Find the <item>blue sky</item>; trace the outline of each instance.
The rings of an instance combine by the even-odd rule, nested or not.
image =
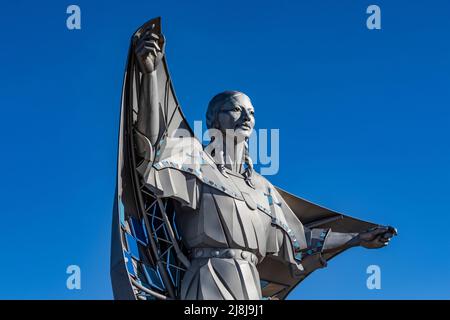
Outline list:
[[[112,295],[109,277],[109,254],[112,204],[114,192],[120,94],[129,38],[137,27],[152,17],[162,16],[167,43],[166,52],[177,95],[190,122],[203,119],[208,101],[215,93],[228,89],[243,90],[251,97],[256,111],[257,128],[280,128],[280,173],[269,178],[271,182],[304,198],[359,218],[396,226],[400,232],[387,249],[373,251],[356,248],[345,253],[307,279],[290,297],[297,299],[339,299],[450,298],[450,242],[448,233],[450,206],[450,150],[449,146],[450,104],[449,1],[339,1],[115,1],[17,1],[2,3],[0,30],[2,40],[0,94],[2,114],[0,127],[2,182],[0,192],[2,221],[0,268],[0,298],[65,299],[111,299]],[[371,4],[380,5],[383,29],[370,31],[366,27],[366,7]],[[382,273],[382,290],[366,289],[366,267],[372,264],[380,265]],[[78,264],[82,271],[81,290],[66,290],[66,266]],[[81,30],[71,31],[66,28],[66,9],[71,3],[81,6]]]

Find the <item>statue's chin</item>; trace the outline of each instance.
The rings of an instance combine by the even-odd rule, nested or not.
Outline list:
[[[237,128],[234,133],[237,138],[249,138],[251,136],[252,130],[253,129],[241,128]]]

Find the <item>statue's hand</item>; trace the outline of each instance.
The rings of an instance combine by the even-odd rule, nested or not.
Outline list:
[[[151,25],[143,30],[141,34],[137,38],[135,44],[134,51],[138,62],[139,68],[142,73],[149,73],[153,72],[161,61],[164,54],[164,44],[165,46],[164,36],[161,34],[157,34],[155,29],[155,25]]]
[[[366,248],[373,249],[380,248],[388,245],[390,240],[393,236],[397,235],[397,230],[390,226],[379,226],[359,234],[359,241],[360,245]]]

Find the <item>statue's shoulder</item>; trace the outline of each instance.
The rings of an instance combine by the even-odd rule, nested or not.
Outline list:
[[[192,137],[175,138],[173,137],[166,137],[161,140],[156,149],[155,156],[155,160],[153,165],[156,169],[160,169],[170,167],[191,173],[206,167],[210,167],[217,170],[217,167],[212,157],[203,150],[203,146],[196,138]]]
[[[218,168],[211,155],[204,151],[202,144],[196,139],[191,137],[183,138],[171,138],[162,139],[156,149],[155,156],[155,160],[152,166],[148,168],[144,176],[154,176],[156,173],[159,177],[163,176],[157,172],[161,172],[167,176],[164,172],[171,172],[171,176],[182,174],[187,179],[196,178],[197,183],[217,190],[230,196],[238,199],[242,199],[242,195],[236,187]],[[182,178],[177,178],[178,184],[182,184]]]
[[[275,189],[275,188],[272,184],[267,178],[255,171],[252,175],[252,181],[256,188],[259,189],[263,189],[266,191],[268,191],[270,189]]]

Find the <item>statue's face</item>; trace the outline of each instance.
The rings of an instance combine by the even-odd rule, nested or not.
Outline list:
[[[229,128],[233,130],[235,136],[239,138],[246,138],[250,137],[254,127],[255,123],[254,113],[254,109],[249,98],[245,95],[241,94],[225,102],[221,107],[218,116],[217,121],[218,119],[219,128],[223,133],[230,132]]]

